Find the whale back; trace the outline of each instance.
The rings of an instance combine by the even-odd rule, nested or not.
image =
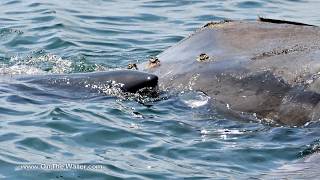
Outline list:
[[[317,95],[319,91],[318,78],[320,70],[320,28],[301,24],[284,23],[235,21],[228,21],[217,23],[209,23],[177,44],[166,50],[157,56],[160,61],[160,65],[146,70],[159,76],[159,84],[161,88],[181,90],[189,89],[202,91],[218,102],[235,111],[254,113],[263,118],[278,120],[283,123],[291,125],[303,125],[306,121],[318,119],[314,110],[320,99]],[[296,109],[300,109],[299,117],[295,117],[296,113]],[[307,99],[298,98],[302,92]]]

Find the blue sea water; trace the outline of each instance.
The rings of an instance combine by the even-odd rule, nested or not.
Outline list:
[[[4,79],[0,87],[0,177],[11,179],[72,179],[76,178],[91,179],[239,179],[258,178],[284,165],[290,163],[319,148],[320,131],[317,123],[302,127],[285,127],[273,126],[263,123],[228,118],[219,113],[207,113],[206,106],[194,107],[192,102],[202,103],[201,95],[194,92],[164,98],[156,101],[150,100],[144,103],[117,97],[101,96],[93,98],[73,98],[73,94],[63,98],[47,93],[37,96],[29,95],[27,91],[33,88],[19,83],[12,87],[7,86]],[[238,19],[253,20],[260,16],[297,21],[316,25],[320,25],[320,0],[214,0],[139,0],[135,1],[113,0],[0,0],[0,72],[3,77],[14,76],[18,74],[53,74],[100,71],[116,68],[124,68],[129,63],[143,62],[170,47],[209,21],[217,21],[225,19]],[[88,167],[83,170],[80,165]]]

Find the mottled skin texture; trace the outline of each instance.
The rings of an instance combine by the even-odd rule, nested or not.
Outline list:
[[[214,99],[220,107],[231,107],[230,111],[239,112],[255,113],[260,118],[272,119],[280,123],[291,125],[302,125],[309,121],[319,119],[320,82],[318,78],[320,70],[320,27],[282,23],[274,23],[258,21],[254,22],[237,21],[217,23],[210,23],[176,45],[166,50],[157,56],[160,61],[160,65],[152,68],[145,68],[147,64],[142,64],[138,67],[159,76],[159,84],[160,88],[182,90],[189,88],[188,84],[192,80],[192,89],[202,91]],[[203,52],[211,58],[201,62],[196,60]]]

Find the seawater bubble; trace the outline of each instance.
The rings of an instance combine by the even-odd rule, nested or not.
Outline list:
[[[16,75],[25,74],[29,75],[40,74],[45,74],[45,72],[38,68],[24,65],[20,65],[16,64],[17,65],[10,66],[6,65],[2,65],[0,68],[0,74],[5,75],[5,74]]]
[[[193,87],[200,76],[200,74],[197,74],[193,75],[190,79],[188,84],[188,88],[190,91],[193,90]]]
[[[209,131],[205,129],[202,129],[200,133],[203,135],[205,135],[209,134]]]
[[[73,63],[71,60],[65,59],[56,55],[50,54],[42,54],[40,55],[31,55],[24,57],[26,56],[14,56],[10,57],[9,64],[6,64],[2,65],[0,74],[34,74],[53,73],[57,74],[68,73],[72,72],[73,68]]]
[[[208,96],[204,93],[200,91],[195,91],[197,92],[190,92],[181,94],[180,98],[184,104],[185,103],[188,106],[192,108],[197,108],[205,105],[209,103],[210,97]]]
[[[131,123],[130,126],[131,129],[139,129],[139,125],[134,123]]]
[[[227,135],[225,134],[224,134],[220,136],[222,140],[223,139],[226,140],[227,139]]]
[[[223,135],[229,135],[227,134],[233,135],[237,135],[245,133],[240,130],[236,129],[218,129],[216,132]]]

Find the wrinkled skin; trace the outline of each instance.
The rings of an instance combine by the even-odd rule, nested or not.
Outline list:
[[[151,66],[146,63],[140,64],[138,68],[159,76],[159,86],[164,89],[184,90],[189,88],[188,84],[192,81],[192,89],[202,91],[212,98],[220,109],[239,113],[243,112],[255,114],[262,119],[272,119],[278,123],[293,126],[300,126],[309,121],[317,121],[320,117],[319,111],[320,89],[320,28],[312,26],[282,22],[275,23],[258,21],[254,22],[238,21],[229,21],[231,22],[210,23],[176,45],[166,50],[157,56],[160,62],[157,66]],[[211,58],[200,60],[199,55],[204,53]]]

